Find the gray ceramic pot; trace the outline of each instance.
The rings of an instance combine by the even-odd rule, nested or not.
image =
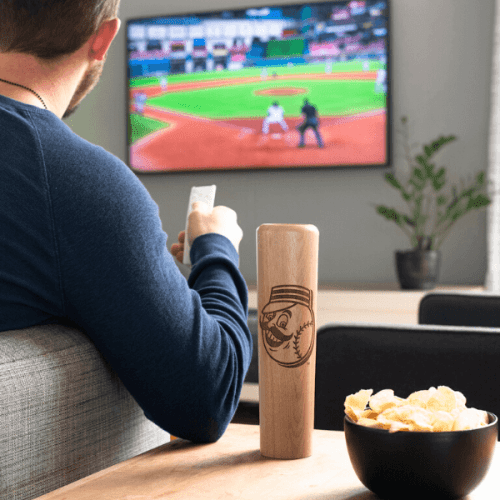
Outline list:
[[[397,273],[399,282],[402,289],[410,289],[427,290],[435,287],[439,276],[440,252],[436,250],[423,251],[415,250],[407,251],[395,251]]]

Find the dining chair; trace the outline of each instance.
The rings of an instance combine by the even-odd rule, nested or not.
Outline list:
[[[377,392],[383,389],[393,389],[397,396],[404,397],[415,391],[445,385],[464,394],[467,399],[467,405],[500,415],[500,393],[498,384],[500,379],[500,328],[426,325],[346,324],[330,323],[319,328],[317,334],[316,382],[315,393],[315,429],[343,430],[344,402],[346,397],[362,389],[372,389]]]
[[[471,292],[430,292],[423,297],[419,305],[419,324],[426,324],[467,326],[500,327],[500,296],[492,293],[484,292],[479,293]]]

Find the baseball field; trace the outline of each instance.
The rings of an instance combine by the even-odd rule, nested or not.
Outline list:
[[[160,77],[138,77],[130,80],[130,108],[129,125],[130,163],[133,169],[143,172],[184,171],[219,169],[278,168],[283,167],[367,165],[384,163],[386,158],[386,93],[377,90],[375,85],[379,63],[373,60],[368,69],[363,67],[361,62],[353,61],[327,66],[323,64],[267,67],[265,71],[260,68],[252,68],[172,75],[161,85]],[[320,121],[319,129],[325,147],[319,148],[312,130],[306,132],[305,148],[298,148],[300,135],[296,128],[303,120],[301,109],[306,99],[317,108]],[[268,134],[262,133],[262,125],[269,106],[275,102],[283,107],[287,131],[277,123],[271,123]],[[137,104],[137,94],[143,94],[147,98],[143,106]]]

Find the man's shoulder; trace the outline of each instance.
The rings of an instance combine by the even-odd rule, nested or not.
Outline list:
[[[43,161],[49,187],[55,196],[56,191],[68,194],[72,193],[76,197],[86,196],[92,198],[99,197],[97,193],[103,193],[107,197],[115,197],[117,192],[127,192],[137,194],[137,190],[141,190],[142,185],[130,168],[119,158],[102,147],[88,141],[77,134],[66,124],[54,116],[54,120],[50,132],[45,125],[49,125],[50,117],[47,118],[47,123],[39,122],[37,127],[38,131],[41,151],[43,152]]]
[[[54,117],[56,119],[51,123],[52,127],[42,126],[45,125],[50,125],[41,123],[38,132],[47,168],[53,170],[62,169],[65,175],[69,174],[73,171],[88,175],[92,172],[101,172],[112,171],[116,169],[126,171],[130,169],[117,157],[100,146],[94,144],[83,138],[76,133],[64,122]]]

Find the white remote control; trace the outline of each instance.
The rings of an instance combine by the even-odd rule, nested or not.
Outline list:
[[[206,203],[210,209],[213,209],[216,189],[216,185],[212,185],[210,186],[200,186],[198,187],[194,186],[191,188],[186,219],[186,223],[185,227],[186,235],[184,246],[183,264],[191,265],[190,256],[190,248],[187,236],[188,232],[188,219],[191,212],[193,203],[199,201]]]

